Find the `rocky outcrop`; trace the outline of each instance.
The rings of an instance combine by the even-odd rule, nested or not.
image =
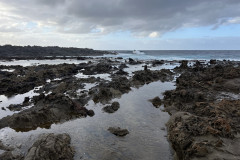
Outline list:
[[[40,136],[37,140],[32,146],[29,150],[24,160],[69,160],[73,160],[74,155],[74,151],[72,147],[70,145],[71,138],[70,137],[68,134],[60,134],[56,135],[52,133],[53,134],[44,134]]]
[[[0,159],[3,160],[23,160],[24,157],[22,157],[24,156],[14,152],[14,148],[6,146],[0,141],[0,150],[5,152],[1,153],[3,154],[0,154]]]
[[[114,74],[119,75],[128,75],[128,73],[124,71],[122,70],[124,69],[120,69]]]
[[[169,81],[173,79],[173,74],[170,70],[166,69],[159,70],[153,71],[146,69],[142,71],[138,71],[134,72],[134,74],[132,78],[132,83],[135,85],[143,85],[151,82],[160,80],[164,82],[165,81]]]
[[[35,88],[36,87],[46,84],[46,80],[49,79],[61,78],[67,76],[71,76],[77,73],[78,72],[78,68],[76,65],[72,64],[61,64],[59,65],[42,65],[36,66],[20,67],[18,68],[13,72],[9,75],[0,75],[0,94],[4,94],[10,96],[16,94],[22,94],[27,92]]]
[[[90,65],[84,68],[84,70],[82,72],[87,75],[92,75],[97,74],[108,73],[113,70],[114,70],[114,69],[111,64],[102,62],[99,63]]]
[[[34,129],[38,127],[43,127],[47,128],[51,126],[52,123],[69,120],[78,117],[86,117],[87,115],[92,116],[95,114],[92,110],[87,110],[82,104],[77,101],[73,101],[68,97],[64,95],[60,94],[51,94],[49,95],[40,97],[43,99],[38,99],[38,100],[35,105],[31,108],[18,113],[13,114],[12,116],[8,116],[1,119],[0,122],[0,128],[9,127],[10,127],[18,131],[26,131]]]
[[[130,81],[125,77],[115,77],[117,78],[113,78],[111,82],[105,83],[100,84],[98,87],[97,91],[94,93],[93,100],[96,103],[100,102],[102,103],[106,103],[112,99],[112,98],[119,97],[123,94],[128,92],[132,89],[130,88],[131,86]]]
[[[142,62],[134,60],[135,59],[129,58],[129,61],[128,61],[130,65],[135,65],[143,63]]]
[[[152,66],[154,67],[159,65],[163,65],[165,63],[164,60],[156,60],[152,61]]]
[[[195,65],[193,68],[187,68],[182,70],[183,72],[181,76],[176,80],[177,84],[177,88],[174,90],[165,92],[164,101],[165,109],[172,115],[168,123],[168,137],[179,159],[236,159],[240,159],[240,153],[238,150],[229,148],[237,148],[237,142],[239,145],[240,119],[240,100],[226,97],[224,97],[229,99],[219,99],[219,95],[223,92],[239,93],[238,87],[238,82],[236,79],[240,78],[240,68],[229,64],[218,64],[206,66]]]
[[[117,111],[120,107],[120,104],[118,102],[114,102],[110,105],[108,105],[102,109],[104,110],[104,111],[108,113],[113,113]]]
[[[149,100],[151,103],[152,101],[153,106],[157,108],[158,108],[162,105],[162,101],[161,100],[158,96],[154,98]]]
[[[122,129],[119,127],[110,127],[109,126],[108,131],[117,136],[122,137],[127,136],[125,135],[129,134],[129,131],[126,129]]]

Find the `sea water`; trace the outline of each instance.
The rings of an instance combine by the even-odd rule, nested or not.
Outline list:
[[[240,61],[240,50],[142,50],[140,53],[142,54],[135,54],[139,52],[132,53],[134,52],[129,50],[127,51],[116,51],[119,53],[116,55],[105,55],[105,57],[121,57],[125,59],[130,58],[142,60],[151,60],[155,59],[160,60],[207,60],[213,59],[220,60],[227,60]]]

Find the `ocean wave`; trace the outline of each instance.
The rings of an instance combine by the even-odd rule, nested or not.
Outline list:
[[[135,50],[134,49],[133,54],[141,55],[145,55],[145,53],[141,51]]]

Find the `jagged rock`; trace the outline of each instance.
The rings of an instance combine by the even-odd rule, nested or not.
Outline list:
[[[119,66],[119,70],[126,68],[128,68],[128,66],[124,63]]]
[[[159,71],[158,70],[154,71],[148,70],[138,71],[134,72],[134,76],[132,78],[132,82],[136,85],[144,85],[144,84],[159,80],[164,81],[168,81],[172,79],[173,74],[170,70],[166,69],[163,69]]]
[[[154,60],[152,63],[153,66],[162,65],[165,63],[164,60]]]
[[[162,103],[161,99],[157,96],[157,97],[154,98],[149,100],[151,103],[152,101],[153,106],[156,106],[154,107],[159,108],[160,107]]]
[[[99,87],[98,91],[96,91],[95,95],[93,96],[93,100],[95,103],[102,102],[100,103],[105,103],[109,102],[112,98],[119,97],[124,93],[126,93],[130,91],[131,90],[130,86],[131,87],[130,81],[125,77],[115,77],[117,78],[113,78],[111,82],[107,83],[100,84]]]
[[[129,74],[121,69],[120,70],[115,73],[115,74],[120,75],[127,75]]]
[[[70,145],[71,138],[70,137],[68,134],[61,134],[55,135],[52,133],[48,134],[42,134],[32,146],[29,150],[24,160],[44,160],[42,159],[48,160],[46,159],[53,160],[73,160],[74,155],[74,151],[72,147]]]
[[[99,63],[95,65],[95,64],[87,66],[86,68],[85,66],[85,70],[81,71],[85,74],[88,75],[99,74],[104,73],[108,73],[114,69],[111,64],[103,62],[101,62]]]
[[[14,152],[14,148],[6,146],[0,141],[0,150],[4,151],[6,151],[1,154],[0,155],[0,160],[23,160],[23,156]]]
[[[25,97],[23,103],[24,104],[25,104],[29,103],[30,99],[29,97]]]
[[[23,105],[19,104],[11,104],[13,105],[9,105],[7,108],[11,111],[19,111],[23,108],[21,107],[25,107]]]
[[[133,60],[135,59],[129,58],[129,64],[133,65],[140,64],[142,63],[138,61]]]
[[[113,113],[117,111],[120,107],[120,104],[117,102],[113,102],[112,104],[107,106],[103,108],[104,111],[108,113]]]
[[[3,160],[25,160],[22,158],[25,158],[21,155],[15,154],[11,151],[7,151],[5,152],[0,155],[0,159]]]
[[[183,60],[181,63],[181,64],[179,68],[185,69],[188,68],[188,61],[187,60]]]
[[[117,136],[118,136],[122,137],[127,135],[128,133],[129,135],[129,131],[126,129],[122,129],[119,127],[110,127],[109,126],[108,131]]]
[[[212,59],[208,62],[211,64],[216,64],[217,63],[216,60]]]
[[[12,72],[10,76],[5,75],[1,75],[4,76],[0,78],[0,94],[4,94],[10,96],[11,96],[18,93],[22,94],[34,89],[35,87],[43,85],[47,83],[45,79],[49,79],[60,78],[66,76],[70,76],[76,74],[78,71],[78,67],[74,64],[60,64],[58,65],[47,65],[31,66],[15,68],[17,69],[13,72]]]
[[[194,66],[187,69],[183,70],[182,75],[177,78],[177,86],[175,90],[165,92],[164,101],[165,110],[171,114],[171,117],[168,123],[168,137],[179,159],[200,159],[204,157],[203,159],[240,159],[239,151],[235,150],[235,149],[240,142],[239,137],[236,133],[240,132],[239,118],[240,116],[240,100],[230,96],[225,99],[219,96],[223,93],[221,92],[239,93],[240,66],[226,62],[222,63],[218,62],[212,62],[213,65],[209,65],[199,66],[200,64]]]
[[[10,116],[5,117],[0,120],[0,128],[9,127],[14,129],[18,131],[26,131],[34,129],[38,127],[43,127],[47,128],[51,126],[52,123],[56,123],[56,122],[68,120],[79,117],[85,117],[88,115],[93,115],[92,111],[89,112],[86,108],[82,106],[79,102],[71,100],[70,98],[64,95],[60,94],[55,94],[53,93],[49,95],[38,101],[37,102],[34,106],[30,108],[14,114]]]

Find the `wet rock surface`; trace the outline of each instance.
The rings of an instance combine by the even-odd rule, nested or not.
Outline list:
[[[18,154],[14,152],[14,148],[6,146],[0,141],[0,150],[4,151],[4,152],[0,154],[0,159],[3,160],[23,160],[24,156],[23,158],[23,155]]]
[[[155,97],[155,98],[149,100],[151,103],[152,101],[153,106],[157,108],[158,108],[162,105],[162,101],[159,97]]]
[[[113,113],[117,111],[120,107],[120,104],[118,102],[114,102],[110,105],[108,105],[102,109],[104,110],[104,111],[108,113]]]
[[[126,129],[122,129],[119,127],[109,127],[108,130],[109,132],[117,136],[122,137],[127,136],[125,135],[129,134],[129,131]]]
[[[139,71],[134,72],[134,76],[132,78],[132,83],[135,85],[143,85],[151,82],[160,80],[164,82],[165,81],[169,81],[173,79],[173,74],[170,70],[166,69],[159,70],[153,71],[146,69],[145,70]]]
[[[87,115],[92,116],[94,115],[93,111],[89,110],[84,107],[85,104],[82,104],[78,101],[74,101],[68,97],[62,94],[55,94],[53,93],[49,95],[40,97],[43,99],[39,99],[33,107],[25,110],[19,113],[14,114],[10,116],[5,117],[0,120],[0,128],[9,127],[10,127],[18,131],[26,131],[34,129],[38,127],[42,127],[46,128],[50,127],[52,123],[54,123],[68,120],[79,117],[86,117]]]
[[[239,124],[240,120],[239,111],[239,99],[235,99],[230,96],[223,99],[219,99],[219,94],[224,91],[227,91],[233,93],[239,93],[238,86],[238,81],[233,80],[240,78],[240,67],[227,62],[226,64],[214,62],[209,65],[197,65],[188,68],[184,65],[180,69],[186,68],[178,79],[176,80],[177,86],[176,90],[169,91],[165,92],[164,100],[165,108],[172,116],[168,123],[168,137],[179,159],[201,159],[202,157],[205,159],[240,159],[240,154],[239,150],[231,150],[230,153],[228,147],[233,148],[237,147],[235,141],[239,142],[239,134],[240,128]],[[230,81],[234,87],[229,87]]]
[[[113,78],[111,82],[105,83],[103,83],[99,84],[98,88],[93,97],[93,101],[96,103],[100,102],[105,103],[106,103],[112,99],[116,97],[120,97],[121,95],[130,91],[131,90],[130,86],[131,87],[130,81],[125,77],[116,77],[118,78]]]
[[[44,85],[48,79],[62,78],[63,77],[67,76],[71,76],[77,73],[78,72],[78,68],[76,65],[72,64],[61,64],[59,65],[43,65],[37,66],[21,67],[12,72],[8,75],[5,75],[1,74],[0,77],[0,94],[4,94],[10,96],[14,95],[15,94],[22,94],[27,92],[33,89],[38,86]]]
[[[57,134],[59,135],[51,134],[44,134],[40,136],[39,137],[29,150],[27,154],[24,159],[25,160],[44,160],[42,159],[48,160],[46,159],[53,160],[73,160],[74,154],[74,150],[70,145],[71,138],[70,137],[68,134]]]
[[[4,153],[0,155],[0,159],[3,160],[24,160],[23,156],[15,154],[10,151],[6,151],[8,152],[4,152]]]
[[[92,60],[87,63],[72,64],[46,65],[24,67],[18,66],[0,66],[0,69],[14,69],[14,72],[0,71],[0,93],[9,96],[19,93],[25,93],[33,89],[38,86],[44,86],[35,91],[40,94],[33,97],[26,97],[21,104],[17,104],[11,105],[3,111],[8,110],[21,111],[13,115],[5,117],[0,120],[0,128],[9,127],[19,131],[29,131],[39,127],[48,128],[54,123],[60,123],[81,117],[94,116],[94,111],[85,107],[89,100],[93,100],[96,103],[109,103],[113,98],[117,98],[124,94],[129,92],[133,87],[138,87],[156,81],[172,81],[176,75],[181,74],[176,80],[177,89],[165,92],[163,101],[158,96],[151,100],[152,104],[157,108],[163,104],[171,116],[167,125],[168,137],[179,159],[240,159],[239,149],[240,139],[239,135],[240,127],[240,113],[239,112],[240,100],[231,96],[231,94],[238,95],[240,91],[240,68],[238,63],[223,61],[212,61],[208,63],[204,63],[197,61],[191,66],[192,62],[182,61],[180,65],[173,70],[164,69],[160,70],[150,70],[149,66],[163,65],[164,61],[150,61],[146,63],[132,59],[128,59],[125,63],[119,61],[122,59],[101,58],[103,59]],[[60,149],[64,144],[69,145],[67,136],[62,136],[64,140],[57,135],[47,135],[45,141],[41,138],[36,142],[27,155],[29,157],[47,156],[48,151],[43,146],[48,147],[48,143],[59,145]],[[110,127],[108,131],[117,136],[126,136],[130,131],[116,127]],[[10,149],[4,149],[3,159],[20,159],[24,157],[17,155]],[[120,107],[118,102],[115,102],[103,108],[105,112],[112,113],[116,112]],[[143,68],[130,74],[125,70],[128,66],[142,64]],[[54,150],[50,144],[48,150],[53,150],[54,160],[60,158],[55,155],[65,157],[58,149]],[[109,80],[103,78],[97,78],[93,76],[99,74],[108,74],[113,79]],[[72,151],[67,146],[67,159],[71,159]],[[22,107],[32,105],[34,106],[21,112]],[[87,83],[95,84],[88,89],[84,89]],[[36,149],[45,153],[42,155],[37,155]],[[226,97],[222,97],[222,92],[225,92]],[[79,73],[84,77],[76,77]],[[38,159],[45,159],[42,157]],[[86,58],[82,57],[81,60]]]

